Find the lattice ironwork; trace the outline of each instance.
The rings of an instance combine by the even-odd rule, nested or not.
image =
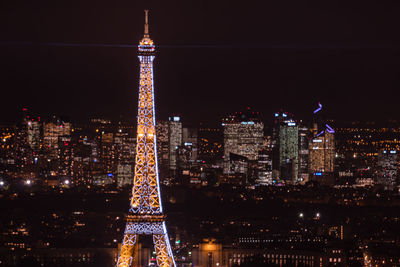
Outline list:
[[[130,209],[123,240],[117,263],[117,267],[128,267],[132,266],[135,260],[134,256],[136,243],[139,235],[152,235],[156,253],[158,266],[169,267],[175,266],[175,263],[169,241],[162,209],[158,175],[157,156],[155,124],[154,90],[153,79],[153,63],[155,52],[155,47],[153,41],[149,38],[148,23],[148,12],[146,9],[145,14],[145,31],[144,36],[138,46],[140,65],[139,98],[137,124],[137,140],[135,172]]]

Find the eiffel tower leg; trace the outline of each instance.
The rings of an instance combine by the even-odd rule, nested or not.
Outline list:
[[[165,222],[163,222],[163,234],[153,234],[153,240],[156,252],[157,260],[157,265],[160,267],[175,267],[175,263],[170,245],[168,235],[166,231]]]
[[[132,263],[134,262],[134,248],[137,241],[137,235],[135,234],[127,233],[125,232],[122,245],[121,248],[116,267],[131,267]]]

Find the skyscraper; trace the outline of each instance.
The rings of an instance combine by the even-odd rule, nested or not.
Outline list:
[[[279,155],[281,179],[293,182],[296,182],[298,177],[298,162],[299,148],[298,144],[299,138],[299,128],[296,122],[292,120],[286,120],[281,124],[279,134]]]
[[[115,134],[114,143],[115,150],[116,164],[117,183],[118,187],[131,186],[133,181],[132,180],[135,156],[135,142],[134,138],[129,136],[128,132],[120,128]]]
[[[298,161],[299,161],[298,178],[302,181],[308,181],[309,177],[309,139],[310,133],[308,128],[303,125],[302,125],[300,126],[299,127],[299,143],[298,141],[299,148],[298,152],[299,150]]]
[[[169,125],[168,121],[157,121],[156,125],[157,147],[158,158],[159,162],[159,166],[161,169],[168,170],[169,168],[169,154],[170,149],[169,142]]]
[[[72,171],[73,167],[73,159],[74,157],[72,144],[71,139],[71,137],[63,136],[61,136],[58,140],[58,175],[61,179],[65,181],[66,180],[71,181],[71,178],[73,175]]]
[[[272,165],[272,140],[271,136],[266,136],[261,150],[260,151],[258,157],[257,165],[256,184],[261,185],[269,185],[273,184]]]
[[[330,133],[326,131],[321,134],[315,134],[318,131],[315,132],[316,126],[314,126],[314,136],[311,140],[309,146],[309,170],[310,174],[314,176],[314,178],[318,180],[318,177],[334,172],[334,160],[335,154],[334,133]]]
[[[169,166],[170,170],[176,170],[177,166],[177,150],[182,144],[182,124],[179,116],[174,116],[169,118],[169,123],[168,121],[169,129]]]
[[[246,158],[250,161],[256,161],[260,150],[263,144],[264,130],[264,125],[261,121],[257,112],[253,112],[248,108],[245,112],[241,112],[223,119],[222,125],[224,129],[223,131],[224,139],[224,163],[223,170],[225,174],[234,173],[232,166],[232,155],[234,154],[241,157],[233,156],[236,158]],[[240,160],[241,163],[244,160]]]
[[[392,190],[393,190],[397,183],[398,167],[398,158],[397,151],[395,150],[381,150],[378,154],[378,171],[377,184],[383,185],[385,189]]]
[[[44,123],[44,146],[46,149],[53,150],[58,148],[58,138],[61,136],[70,136],[71,130],[71,124],[62,120],[61,119],[54,116],[53,115],[52,121]]]
[[[312,179],[326,184],[334,184],[334,179],[333,174],[334,170],[335,148],[335,141],[334,134],[335,132],[327,123],[322,117],[322,109],[323,107],[321,103],[318,103],[318,107],[313,113],[313,118],[314,122],[312,130],[312,138],[309,144],[309,172]]]
[[[293,119],[293,115],[289,113],[282,110],[280,112],[276,112],[274,115],[274,123],[272,129],[272,137],[271,141],[272,155],[272,160],[273,178],[277,180],[281,179],[281,163],[280,148],[281,150],[280,143],[280,129],[282,125],[285,125],[285,121],[292,121]]]
[[[26,122],[27,126],[27,141],[29,145],[33,151],[36,151],[40,149],[40,136],[41,138],[40,131],[40,121],[36,120],[29,120]]]

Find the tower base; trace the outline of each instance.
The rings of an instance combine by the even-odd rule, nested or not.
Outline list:
[[[166,219],[164,215],[133,215],[128,216],[123,241],[117,263],[116,267],[131,267],[136,260],[135,249],[139,235],[152,235],[154,247],[156,252],[157,265],[161,267],[175,267],[175,263],[169,241],[164,219]]]

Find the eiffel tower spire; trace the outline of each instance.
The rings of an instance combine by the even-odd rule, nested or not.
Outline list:
[[[136,160],[131,202],[122,244],[118,258],[117,267],[130,267],[135,261],[135,248],[141,235],[152,235],[156,253],[158,266],[169,267],[175,266],[175,263],[170,245],[165,223],[165,216],[162,209],[157,162],[155,122],[154,92],[153,81],[153,61],[155,57],[155,47],[148,33],[148,11],[145,9],[145,30],[143,39],[140,42],[138,48],[140,64],[140,71],[139,94],[137,124],[137,135]]]
[[[150,10],[145,10],[145,17],[144,32],[144,38],[149,38],[149,31],[148,16],[148,11]]]

